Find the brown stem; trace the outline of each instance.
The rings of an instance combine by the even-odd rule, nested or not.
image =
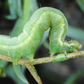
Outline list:
[[[50,56],[48,57],[40,58],[31,60],[25,59],[22,58],[18,60],[17,64],[23,65],[26,66],[28,64],[34,65],[46,63],[52,62],[55,58],[57,56],[52,56],[51,58]],[[67,54],[66,57],[68,59],[80,57],[84,56],[84,50],[82,51],[76,52]],[[10,62],[13,62],[11,58],[9,57],[11,56],[7,56],[0,54],[0,59]]]
[[[80,57],[84,56],[84,50],[82,51],[76,52],[67,54],[66,57],[67,59]]]
[[[23,65],[26,66],[26,67],[30,72],[37,82],[38,84],[42,84],[42,82],[36,71],[36,70],[33,65],[46,63],[51,62],[55,59],[56,56],[52,56],[51,58],[50,56],[48,57],[41,58],[30,60],[26,59],[22,59],[22,58],[17,61],[17,64]],[[76,58],[84,55],[84,50],[82,51],[76,52],[67,54],[66,57],[67,59]],[[10,62],[13,62],[11,58],[9,57],[11,56],[7,56],[0,54],[0,59],[3,60]]]
[[[31,74],[37,82],[38,84],[42,84],[42,82],[38,74],[37,73],[37,72],[34,66],[32,65],[26,65],[27,69],[29,70]]]

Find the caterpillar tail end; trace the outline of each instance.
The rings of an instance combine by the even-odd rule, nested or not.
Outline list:
[[[68,42],[70,46],[69,48],[69,52],[77,52],[77,49],[81,49],[82,47],[82,46],[79,42],[75,40],[72,40]]]

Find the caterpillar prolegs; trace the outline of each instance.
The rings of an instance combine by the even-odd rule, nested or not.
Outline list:
[[[11,57],[14,63],[16,63],[18,59],[24,56],[25,56],[30,59],[33,59],[34,57],[34,52],[35,50],[42,40],[44,32],[50,28],[49,37],[50,42],[49,47],[50,54],[51,56],[58,52],[61,53],[73,52],[77,49],[80,49],[81,47],[80,43],[76,41],[72,40],[74,41],[70,41],[68,42],[64,41],[66,35],[68,30],[68,24],[66,19],[62,12],[56,9],[49,7],[45,7],[38,9],[32,16],[30,19],[25,25],[21,34],[16,37],[13,37],[13,38],[9,36],[4,35],[0,35],[0,53],[4,55],[9,56]]]

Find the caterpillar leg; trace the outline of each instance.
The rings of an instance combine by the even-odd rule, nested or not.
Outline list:
[[[34,54],[29,54],[31,55],[26,55],[27,58],[31,60],[34,58]]]

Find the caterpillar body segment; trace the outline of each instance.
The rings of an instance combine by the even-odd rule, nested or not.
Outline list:
[[[49,7],[45,7],[38,9],[32,16],[30,19],[25,25],[21,34],[16,37],[13,37],[13,38],[9,36],[4,35],[0,35],[0,53],[4,55],[10,56],[12,59],[14,63],[16,63],[18,59],[24,56],[25,56],[30,59],[33,59],[34,57],[34,52],[35,50],[38,46],[42,40],[44,32],[50,28],[49,34],[49,38],[50,42],[49,49],[51,55],[55,55],[54,54],[59,52],[60,53],[72,52],[76,50],[76,48],[79,49],[81,45],[76,41],[66,42],[64,40],[68,30],[68,24],[66,19],[62,12],[56,9]]]

